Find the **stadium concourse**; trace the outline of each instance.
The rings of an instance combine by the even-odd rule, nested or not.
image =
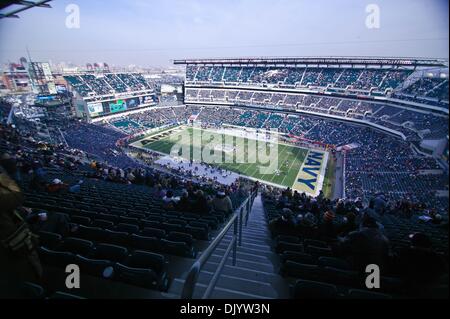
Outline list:
[[[441,60],[423,60],[358,58],[325,61],[321,58],[279,59],[182,60],[174,63],[187,64],[184,103],[171,105],[159,104],[104,114],[90,114],[87,102],[84,118],[41,119],[39,125],[5,101],[0,104],[3,118],[0,133],[2,179],[16,196],[2,196],[6,217],[18,212],[38,238],[31,268],[20,261],[7,263],[9,295],[37,298],[77,297],[64,285],[64,266],[74,263],[82,267],[84,287],[77,292],[78,297],[93,298],[241,298],[336,298],[340,299],[448,297],[448,83]],[[210,171],[219,170],[215,165],[203,164],[204,174],[196,174],[189,168],[160,162],[164,155],[149,146],[169,135],[171,130],[194,125],[203,129],[222,132],[231,128],[235,131],[276,129],[284,144],[311,152],[320,150],[330,153],[326,175],[331,191],[318,192],[317,196],[249,179],[243,174],[224,184]],[[154,96],[152,89],[139,74],[108,74],[96,78],[81,74],[67,79],[78,98],[89,100],[119,93],[130,94],[128,88]],[[365,285],[365,266],[375,264],[381,268],[381,287],[374,291]],[[192,275],[196,259],[203,264],[198,277]],[[208,287],[217,270],[220,276],[211,291]],[[237,251],[233,260],[226,259],[236,241]],[[314,158],[303,155],[299,165]],[[439,68],[435,73],[420,68]]]

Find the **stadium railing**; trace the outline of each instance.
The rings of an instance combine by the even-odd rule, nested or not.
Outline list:
[[[231,252],[233,252],[232,261],[234,267],[236,265],[237,247],[242,245],[242,227],[247,225],[249,214],[253,206],[253,203],[257,193],[255,192],[250,194],[242,204],[237,208],[232,216],[225,226],[210,245],[205,250],[192,266],[189,271],[184,284],[181,295],[181,299],[192,299],[199,274],[206,263],[233,225],[233,236],[211,280],[202,297],[202,299],[208,299],[211,295],[226,263]]]

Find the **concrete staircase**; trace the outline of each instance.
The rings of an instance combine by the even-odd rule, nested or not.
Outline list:
[[[250,214],[247,227],[243,227],[242,247],[238,246],[236,267],[232,265],[232,259],[230,255],[221,275],[213,292],[211,298],[216,299],[277,299],[289,297],[289,288],[285,280],[278,274],[279,264],[279,258],[272,249],[272,241],[268,230],[263,208],[261,197],[259,195],[255,200],[252,210]],[[228,245],[232,238],[232,228],[210,258],[201,271],[194,293],[194,298],[201,298],[220,262],[221,258],[225,252]],[[173,281],[169,293],[180,296],[181,291],[184,283],[184,279],[178,278]]]

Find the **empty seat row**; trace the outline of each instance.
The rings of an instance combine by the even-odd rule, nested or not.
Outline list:
[[[346,299],[392,299],[392,296],[387,294],[365,290],[359,289],[349,289],[346,294],[342,296],[338,293],[338,289],[335,285],[327,283],[305,280],[298,280],[293,288],[292,296],[296,299],[334,299],[342,297]]]
[[[76,295],[57,291],[51,294],[45,291],[43,287],[35,283],[25,282],[21,288],[21,292],[19,298],[24,299],[85,299],[81,297]]]
[[[101,253],[90,258],[68,251],[59,251],[51,250],[45,247],[40,247],[39,252],[39,256],[44,264],[60,267],[65,267],[70,264],[77,264],[80,268],[80,274],[84,273],[95,276],[119,281],[138,286],[165,291],[168,289],[169,281],[166,270],[167,266],[164,256],[150,252],[137,250],[123,258],[120,247],[109,247],[103,246]],[[112,260],[118,258],[123,260],[120,262]]]
[[[333,253],[330,247],[318,247],[311,245],[307,245],[299,243],[296,243],[280,241],[276,244],[276,248],[275,250],[278,254],[282,254],[286,251],[300,252],[304,252],[314,256],[320,257],[321,256],[333,256]]]
[[[80,226],[77,232],[73,235],[74,237],[63,238],[58,234],[43,232],[39,233],[41,244],[52,249],[67,251],[86,256],[90,256],[96,252],[98,246],[92,242],[110,244],[122,246],[132,249],[138,249],[190,258],[194,258],[196,254],[192,246],[193,238],[188,234],[174,232],[169,234],[166,239],[162,239],[154,237],[149,237],[126,233]]]
[[[354,288],[365,288],[365,281],[366,277],[355,271],[331,267],[327,265],[323,267],[318,265],[304,264],[288,260],[283,265],[280,271],[282,275],[305,280],[317,281],[337,285]],[[381,289],[383,292],[394,293],[400,293],[401,289],[401,282],[398,278],[385,277],[381,277]]]
[[[292,251],[285,251],[281,256],[281,263],[284,264],[288,261],[292,261],[298,263],[312,265],[317,265],[321,267],[331,267],[339,269],[347,270],[351,270],[352,268],[350,263],[343,259],[338,258],[334,257],[324,256],[317,257],[313,255],[305,253]]]

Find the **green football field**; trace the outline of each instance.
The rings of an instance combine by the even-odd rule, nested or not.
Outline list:
[[[265,147],[268,142],[262,141],[257,141],[257,147],[253,147],[255,140],[251,140],[241,137],[228,135],[227,139],[231,138],[234,142],[231,146],[224,134],[201,130],[202,135],[202,141],[201,146],[203,152],[205,145],[210,144],[211,138],[222,141],[222,147],[228,151],[222,153],[222,163],[214,165],[233,172],[277,185],[288,187],[292,187],[296,179],[303,162],[309,150],[278,143],[278,151],[277,164],[279,172],[275,172],[271,174],[261,173],[260,167],[269,165],[260,162],[257,155],[259,147]],[[185,128],[180,131],[153,141],[141,147],[169,155],[181,156],[186,159],[191,159],[194,152],[194,147],[199,148],[191,144],[194,130],[200,130],[196,128]],[[256,155],[256,162],[245,163],[233,161],[233,163],[225,163],[226,156],[236,159],[236,153],[245,154],[245,159]],[[180,152],[178,154],[170,153],[177,142],[179,146],[185,145],[190,151],[190,157]],[[189,134],[189,145],[181,143],[175,136],[181,133]],[[234,146],[235,150],[230,152]]]

